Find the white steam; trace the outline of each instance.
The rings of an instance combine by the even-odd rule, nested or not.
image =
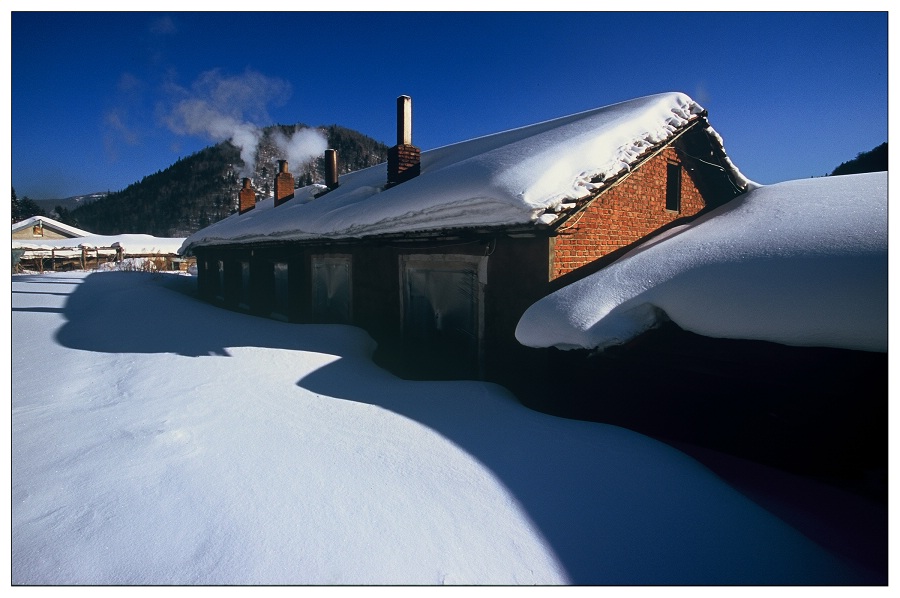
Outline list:
[[[164,116],[164,121],[173,132],[182,135],[203,135],[216,142],[229,141],[239,149],[243,164],[239,176],[253,176],[262,129],[258,122],[271,123],[267,110],[268,105],[283,103],[292,91],[288,82],[248,70],[243,75],[223,77],[217,69],[202,74],[189,90],[179,87],[171,88],[177,99]],[[311,129],[303,129],[288,137],[278,131],[274,137],[275,144],[290,164],[301,164],[323,153],[327,146],[327,141],[321,132]]]
[[[273,136],[273,141],[280,152],[288,161],[288,165],[298,165],[322,155],[327,148],[327,139],[320,131],[313,129],[300,129],[289,137],[277,130]]]
[[[250,176],[245,173],[252,173],[255,164],[258,144],[263,132],[255,125],[222,113],[204,99],[185,99],[176,104],[167,121],[171,129],[178,134],[204,135],[217,142],[228,140],[240,150],[243,166],[241,170],[242,176]]]

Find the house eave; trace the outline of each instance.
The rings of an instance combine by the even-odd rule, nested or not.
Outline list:
[[[723,149],[707,131],[709,124],[706,118],[706,110],[697,115],[667,139],[647,148],[635,161],[612,177],[602,180],[590,181],[601,186],[584,198],[575,202],[575,207],[570,210],[560,213],[559,217],[547,226],[554,237],[573,218],[582,212],[604,194],[626,180],[646,163],[672,145],[689,132],[701,126],[705,135],[710,140],[711,150],[717,158],[727,157]],[[733,181],[735,188],[742,192],[747,191],[746,187],[742,188],[738,187],[737,181]],[[727,171],[726,176],[733,180]]]
[[[551,237],[551,227],[541,223],[523,225],[486,227],[464,227],[449,229],[437,229],[406,232],[388,233],[358,237],[320,237],[300,239],[272,239],[201,244],[191,246],[184,254],[190,254],[198,250],[203,251],[250,249],[267,249],[281,247],[310,247],[373,244],[392,244],[411,245],[424,242],[441,242],[468,241],[501,237],[522,238]]]

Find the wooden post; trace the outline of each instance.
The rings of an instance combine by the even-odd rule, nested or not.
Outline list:
[[[82,247],[81,252],[81,268],[82,270],[86,270],[86,248]]]
[[[51,267],[52,271],[56,272],[55,259],[55,248],[51,248]]]

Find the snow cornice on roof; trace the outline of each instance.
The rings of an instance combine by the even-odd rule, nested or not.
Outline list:
[[[600,349],[625,343],[668,319],[685,330],[708,337],[759,340],[787,345],[887,352],[888,280],[888,174],[884,172],[788,181],[756,188],[741,197],[628,252],[612,264],[539,300],[523,314],[515,336],[526,346],[568,349]]]
[[[448,230],[544,229],[565,219],[567,213],[596,196],[686,130],[701,125],[726,174],[741,191],[753,186],[728,160],[721,139],[706,120],[706,111],[684,93],[667,93],[632,100],[422,152],[420,176],[386,189],[384,164],[345,175],[338,188],[314,200],[322,185],[298,189],[293,199],[274,209],[271,199],[258,203],[255,209],[243,215],[234,215],[197,232],[186,240],[181,252],[208,245],[263,244],[281,241],[334,241],[405,235],[432,236]]]

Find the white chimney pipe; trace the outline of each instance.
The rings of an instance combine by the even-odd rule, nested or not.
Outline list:
[[[412,127],[411,100],[410,96],[403,95],[397,98],[397,145],[412,145]]]

